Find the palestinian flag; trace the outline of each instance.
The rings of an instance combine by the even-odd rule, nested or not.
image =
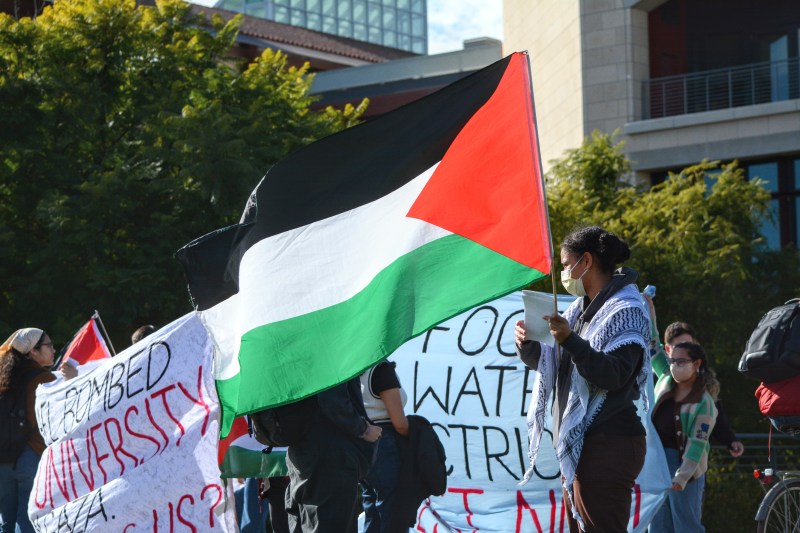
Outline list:
[[[297,400],[352,378],[392,353],[401,344],[456,314],[525,286],[550,273],[552,249],[540,164],[527,54],[516,53],[437,92],[376,119],[328,137],[299,150],[274,166],[253,192],[240,223],[199,238],[178,251],[177,257],[184,265],[192,299],[215,344],[217,388],[223,409],[222,436],[227,434],[234,416]]]
[[[246,478],[251,477],[262,478],[288,476],[288,471],[285,461],[287,448],[272,448],[268,453],[264,453],[266,447],[249,435],[246,417],[237,417],[233,422],[230,432],[219,444],[218,457],[221,478]]]

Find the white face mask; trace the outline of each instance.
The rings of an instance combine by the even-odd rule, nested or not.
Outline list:
[[[581,258],[572,268],[561,271],[561,282],[567,292],[572,295],[578,297],[583,297],[587,295],[581,278],[588,272],[589,268],[588,265],[583,273],[576,279],[573,279],[571,274],[574,269],[582,260]]]
[[[678,367],[677,365],[671,365],[670,370],[672,376],[675,381],[679,383],[689,381],[696,372],[694,365],[688,364],[682,367]]]

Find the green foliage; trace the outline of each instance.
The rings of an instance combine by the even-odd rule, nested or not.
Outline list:
[[[132,0],[63,0],[46,9],[35,21],[0,15],[0,213],[0,326],[5,332],[30,324],[45,328],[57,342],[65,342],[95,308],[100,310],[118,348],[127,346],[130,333],[142,323],[164,324],[191,309],[180,266],[173,258],[174,251],[193,238],[237,221],[250,191],[272,164],[305,144],[356,123],[366,107],[312,111],[308,68],[288,67],[285,55],[267,50],[250,66],[225,57],[236,36],[239,20],[208,23],[189,14],[190,5],[178,0],[164,0],[155,7],[139,6]]]
[[[712,448],[709,458],[709,469],[706,474],[706,484],[703,509],[703,521],[709,533],[720,533],[751,530],[755,528],[755,516],[759,506],[767,491],[773,486],[777,479],[763,486],[753,475],[754,469],[762,470],[767,467],[773,467],[775,471],[797,471],[800,467],[800,456],[794,439],[781,434],[775,433],[771,441],[767,436],[757,439],[743,439],[745,447],[744,455],[734,460],[724,448]],[[762,433],[768,432],[769,423],[764,418],[758,431]]]
[[[739,531],[755,531],[756,527],[755,517],[758,506],[765,493],[758,480],[754,478],[752,473],[737,474],[732,472],[730,468],[722,468],[718,470],[709,470],[706,475],[705,493],[703,500],[703,512],[702,521],[709,533],[723,533]]]
[[[656,303],[660,333],[669,323],[680,320],[692,324],[710,356],[722,384],[722,397],[734,427],[738,432],[756,431],[761,417],[752,394],[758,384],[741,376],[736,367],[747,338],[764,311],[798,294],[800,287],[800,259],[796,250],[769,251],[759,231],[760,223],[768,214],[769,194],[758,180],[748,181],[736,163],[703,162],[690,167],[647,190],[634,187],[623,180],[630,166],[613,136],[594,133],[580,149],[568,151],[563,160],[554,165],[547,178],[547,192],[554,242],[557,246],[575,226],[596,224],[616,233],[628,242],[632,252],[629,265],[640,272],[640,287],[650,283],[658,288]],[[539,282],[537,290],[552,291],[550,283]]]

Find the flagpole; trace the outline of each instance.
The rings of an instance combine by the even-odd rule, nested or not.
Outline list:
[[[558,314],[558,307],[554,247],[552,235],[544,176],[540,146],[537,119],[535,110],[535,106],[530,53],[526,50],[522,52],[526,56],[528,75],[528,82],[530,87],[531,111],[536,139],[537,160],[539,173],[540,184],[544,206],[544,210],[547,223],[548,239],[550,244],[551,262],[551,277],[553,296],[553,306],[554,314]],[[556,343],[556,354],[560,357],[560,345]]]
[[[550,209],[547,203],[547,191],[544,180],[544,170],[542,167],[542,155],[539,142],[539,126],[536,121],[536,107],[533,96],[533,76],[531,68],[531,56],[526,49],[523,53],[528,63],[528,83],[530,83],[531,108],[533,119],[533,131],[536,136],[536,152],[538,156],[536,159],[539,166],[539,185],[542,189],[542,198],[544,202],[544,211],[547,222],[547,239],[550,243],[550,278],[553,283],[553,311],[558,315],[558,294],[556,291],[555,249],[553,247],[553,231],[550,227]]]
[[[107,341],[112,353],[112,357],[117,355],[112,343],[110,337],[107,332],[102,320],[97,310],[95,310],[92,319],[96,319],[99,323],[102,329],[104,335]]]

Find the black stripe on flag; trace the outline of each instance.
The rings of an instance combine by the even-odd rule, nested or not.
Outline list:
[[[464,126],[495,92],[512,56],[509,56],[432,94],[401,107],[373,120],[324,138],[289,155],[271,168],[251,196],[240,224],[221,229],[192,241],[177,252],[176,257],[184,266],[191,296],[197,310],[208,309],[238,292],[238,272],[240,259],[251,246],[264,239],[347,211],[372,202],[398,189],[441,160],[452,142]]]

